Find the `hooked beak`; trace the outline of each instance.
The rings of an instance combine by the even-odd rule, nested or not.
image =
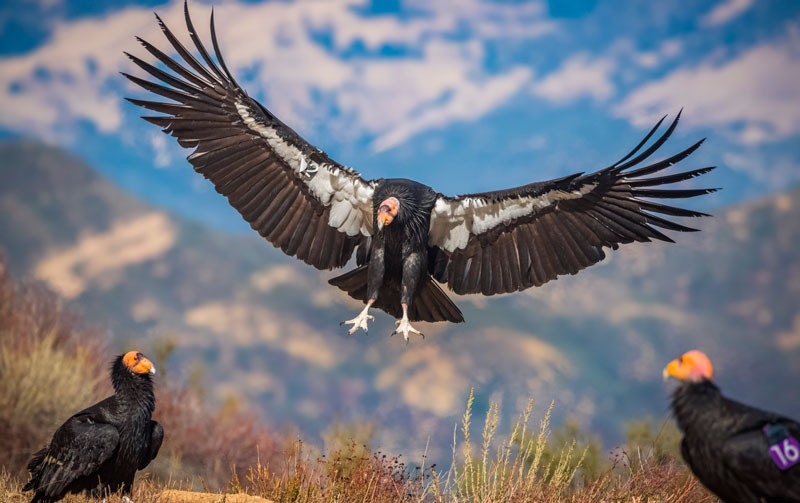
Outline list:
[[[153,366],[151,366],[148,372],[149,372],[150,375],[155,375],[156,373],[156,368]]]
[[[388,225],[392,222],[394,217],[391,213],[391,209],[385,205],[379,208],[377,215],[377,222],[378,230],[381,230],[384,226]]]

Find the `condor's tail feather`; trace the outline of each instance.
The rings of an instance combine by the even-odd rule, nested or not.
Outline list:
[[[460,310],[430,276],[425,276],[419,283],[408,313],[410,321],[420,321],[431,322],[446,321],[458,323],[465,321]],[[346,292],[351,298],[367,303],[367,293],[368,265],[363,265],[353,270],[329,280],[329,284],[337,287]],[[378,298],[373,306],[385,312],[398,319],[402,317],[402,310],[400,302],[400,285],[393,282],[386,282],[379,291]]]
[[[460,310],[432,278],[426,275],[421,281],[417,288],[415,297],[409,309],[409,317],[411,321],[446,321],[456,323],[460,323],[465,321]]]

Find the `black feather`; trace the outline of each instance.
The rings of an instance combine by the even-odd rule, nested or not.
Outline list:
[[[785,471],[778,468],[769,453],[770,443],[762,428],[770,425],[782,427],[795,439],[800,440],[800,424],[794,420],[731,400],[723,396],[718,387],[708,380],[698,382],[684,382],[672,394],[671,407],[680,428],[683,432],[682,455],[700,481],[726,503],[767,501],[782,502],[800,502],[800,466],[795,466]]]

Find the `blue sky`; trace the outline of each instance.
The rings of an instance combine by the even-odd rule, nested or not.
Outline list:
[[[226,60],[247,91],[330,156],[369,177],[396,176],[412,177],[448,194],[497,189],[608,166],[633,146],[661,114],[685,109],[682,123],[662,154],[674,152],[702,137],[710,138],[685,166],[719,165],[704,183],[726,189],[695,204],[705,210],[769,194],[800,184],[800,3],[793,1],[718,0],[662,2],[615,1],[547,2],[482,1],[347,1],[214,2],[218,34]],[[121,97],[144,95],[118,75],[119,70],[139,74],[121,51],[147,56],[133,38],[136,34],[166,48],[151,12],[157,11],[184,41],[180,2],[148,1],[80,2],[11,0],[0,6],[0,138],[31,137],[60,145],[89,161],[113,181],[151,202],[222,228],[242,230],[247,226],[185,161],[186,151],[137,116],[141,113]],[[192,1],[194,23],[206,38],[210,2]]]

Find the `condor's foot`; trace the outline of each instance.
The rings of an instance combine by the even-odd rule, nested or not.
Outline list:
[[[353,319],[341,322],[340,325],[354,325],[348,330],[348,334],[352,335],[360,328],[364,330],[365,333],[368,333],[368,321],[374,320],[374,316],[368,314],[368,311],[372,303],[373,302],[369,302],[365,308]]]
[[[392,334],[402,334],[406,342],[409,342],[409,333],[414,333],[419,335],[424,339],[424,334],[415,328],[411,325],[408,319],[407,310],[407,305],[403,303],[403,315],[402,319],[395,322],[398,326]]]

